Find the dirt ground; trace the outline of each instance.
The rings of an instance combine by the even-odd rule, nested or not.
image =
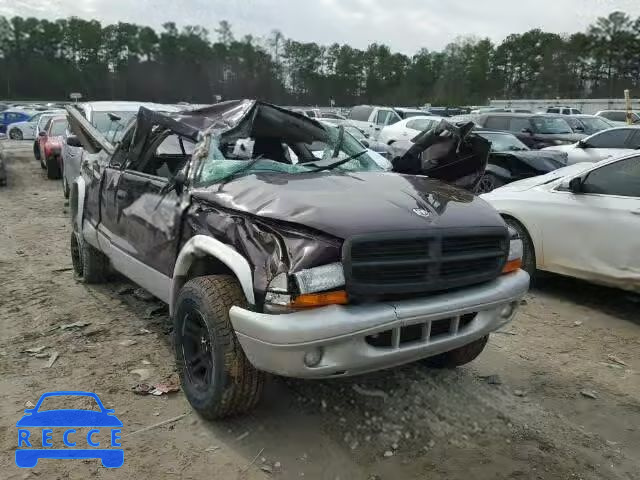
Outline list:
[[[86,479],[91,478],[126,478],[147,479],[184,478],[255,479],[259,478],[348,480],[371,479],[640,479],[640,296],[553,276],[543,276],[527,297],[514,323],[493,336],[484,354],[470,365],[454,371],[433,371],[420,364],[352,379],[314,382],[272,378],[263,404],[250,415],[212,424],[196,417],[181,392],[158,396],[137,396],[132,389],[138,384],[176,381],[167,310],[122,278],[104,286],[87,286],[74,280],[69,253],[69,217],[60,182],[48,181],[30,152],[30,143],[0,142],[7,164],[8,186],[0,189],[0,428],[0,478]],[[14,465],[18,421],[27,402],[35,403],[42,393],[55,390],[83,390],[95,392],[123,423],[124,466],[116,470],[104,469],[98,460],[41,460],[33,470],[20,470]],[[51,367],[46,367],[55,351],[59,355]],[[177,420],[139,431],[185,414]]]

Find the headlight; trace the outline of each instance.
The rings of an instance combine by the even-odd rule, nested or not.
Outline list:
[[[509,252],[507,261],[503,269],[503,273],[510,273],[515,271],[521,268],[522,264],[523,250],[523,244],[517,232],[513,228],[509,227],[509,239],[510,237]]]
[[[345,282],[343,267],[341,263],[334,263],[326,265],[304,270],[294,273],[293,276],[301,294],[320,292],[330,290],[339,287],[344,286]]]
[[[333,263],[313,268],[302,270],[289,275],[282,273],[273,278],[268,286],[265,301],[267,305],[277,306],[276,310],[280,313],[297,309],[308,308],[348,303],[347,295],[344,289],[345,281],[343,268],[341,263]],[[268,309],[276,313],[272,307]]]

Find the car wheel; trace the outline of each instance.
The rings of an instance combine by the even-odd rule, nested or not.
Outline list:
[[[47,178],[53,180],[60,179],[61,175],[60,168],[57,157],[53,156],[49,156],[46,160],[46,164]]]
[[[12,129],[11,129],[9,133],[9,137],[14,140],[23,140],[23,135],[22,131],[16,128]]]
[[[72,261],[73,271],[77,277],[82,278],[84,273],[82,257],[82,252],[79,239],[77,234],[75,231],[71,233],[70,244],[70,252]]]
[[[478,194],[488,193],[501,186],[505,185],[504,180],[494,174],[487,172],[480,179],[475,189],[475,193]]]
[[[518,221],[511,217],[505,216],[504,218],[505,222],[517,232],[523,243],[523,248],[522,269],[526,271],[530,276],[532,281],[536,271],[536,261],[535,248],[526,228]]]
[[[218,419],[245,412],[253,408],[260,400],[267,374],[255,369],[245,355],[232,327],[229,312],[232,306],[245,306],[246,302],[242,289],[234,277],[227,275],[213,275],[194,278],[186,283],[179,293],[174,318],[174,336],[177,364],[184,392],[191,405],[199,414],[208,419]]]
[[[108,272],[108,258],[101,252],[84,240],[78,240],[76,236],[76,241],[78,241],[81,257],[82,278],[85,283],[90,284],[98,284],[107,282]],[[72,263],[73,261],[73,236],[72,238]],[[74,269],[76,268],[76,264],[74,264]]]
[[[429,367],[436,368],[455,368],[469,363],[476,359],[483,351],[488,341],[489,337],[488,335],[457,349],[425,359],[424,361]]]
[[[62,163],[62,172],[61,170],[62,182],[63,194],[65,199],[68,199],[70,195],[70,188],[65,174],[64,167],[64,163]]]
[[[38,160],[40,160],[40,156],[39,147],[37,141],[34,141],[33,151],[35,159]]]

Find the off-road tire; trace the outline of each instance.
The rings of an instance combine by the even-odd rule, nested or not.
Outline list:
[[[57,157],[53,156],[49,156],[46,160],[47,178],[51,180],[56,180],[61,178],[61,172]]]
[[[483,351],[488,341],[489,337],[488,335],[471,343],[459,348],[426,359],[425,362],[429,367],[436,368],[445,368],[452,369],[469,363],[476,359]]]
[[[17,128],[14,128],[10,130],[9,135],[10,139],[15,140],[23,140],[23,135],[22,131]]]
[[[39,145],[37,141],[34,141],[33,148],[34,158],[42,163],[41,161],[39,149]]]
[[[249,411],[257,405],[262,395],[266,374],[254,368],[245,355],[232,327],[229,315],[229,311],[232,306],[246,306],[246,300],[237,279],[229,275],[213,275],[194,278],[187,282],[178,295],[174,317],[174,338],[177,364],[184,393],[194,409],[206,419],[219,419]],[[185,359],[185,351],[188,340],[184,330],[188,317],[195,314],[206,323],[207,339],[213,361],[210,374],[207,378],[207,384],[199,388],[190,380]]]
[[[80,247],[82,263],[82,278],[85,283],[90,284],[96,284],[105,283],[108,278],[108,268],[109,264],[108,259],[105,255],[87,242],[83,240],[78,243],[80,243]]]
[[[505,216],[504,218],[505,222],[517,232],[523,243],[523,250],[522,269],[526,271],[530,276],[531,280],[533,280],[536,272],[536,257],[534,245],[526,228],[518,221],[511,217]]]
[[[83,262],[82,251],[80,241],[76,232],[72,232],[70,239],[70,253],[72,261],[73,269],[74,273],[78,278],[82,278],[84,273],[83,266]]]

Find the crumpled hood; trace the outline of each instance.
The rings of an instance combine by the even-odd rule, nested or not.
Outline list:
[[[367,172],[347,173],[328,172],[304,174],[261,173],[239,178],[221,187],[217,185],[192,191],[194,198],[225,208],[265,218],[303,225],[342,239],[359,234],[420,229],[487,226],[503,226],[503,222],[497,212],[485,202],[469,193],[428,177],[395,174],[391,172]]]
[[[522,151],[491,152],[491,155],[502,156],[510,156],[515,157],[533,169],[540,173],[546,173],[557,169],[567,165],[567,154],[563,152],[551,150],[524,150]]]

